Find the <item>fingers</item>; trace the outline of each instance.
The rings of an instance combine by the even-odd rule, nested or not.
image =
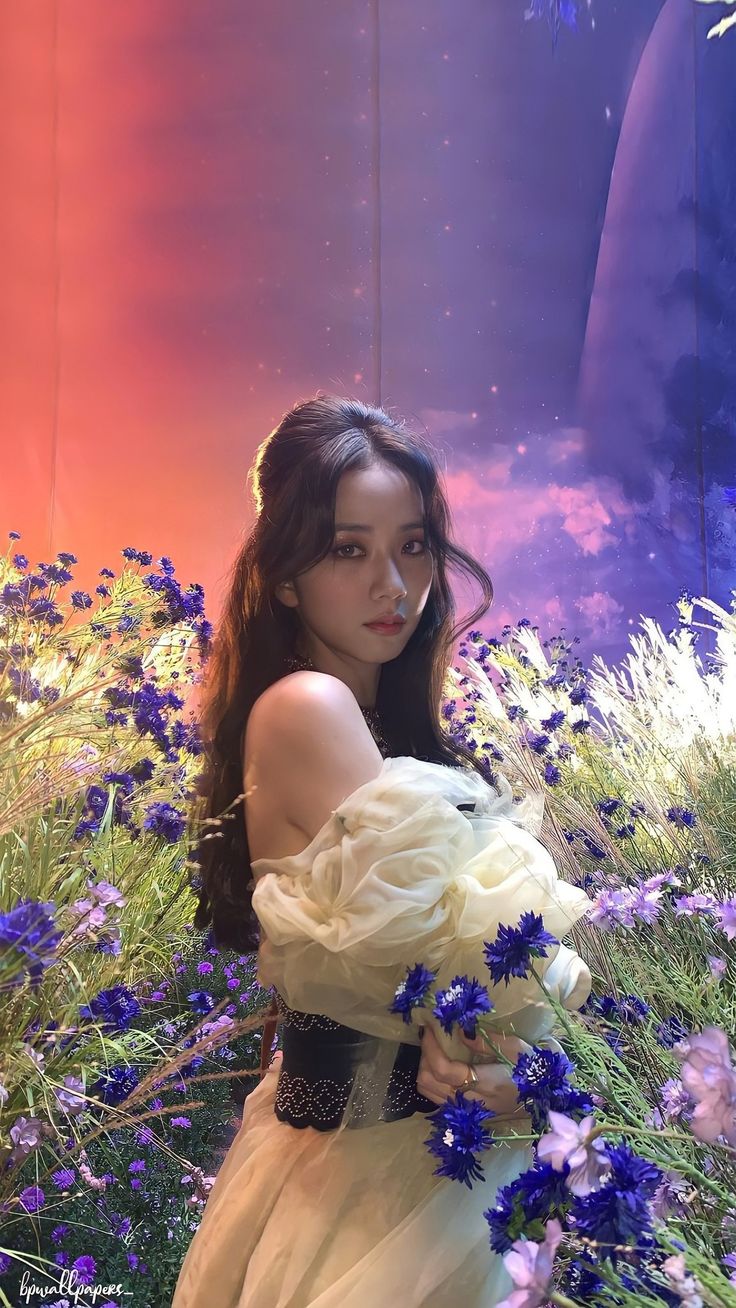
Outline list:
[[[460,1031],[461,1039],[465,1045],[476,1053],[486,1062],[501,1058],[515,1064],[521,1055],[530,1052],[531,1046],[524,1041],[514,1036],[505,1036],[495,1032],[486,1033],[485,1037],[480,1034],[472,1041]]]
[[[424,1037],[422,1041],[422,1051],[420,1063],[420,1072],[424,1072],[435,1084],[451,1087],[451,1094],[457,1089],[468,1076],[468,1065],[458,1060],[449,1059],[445,1054],[431,1028],[426,1028]]]

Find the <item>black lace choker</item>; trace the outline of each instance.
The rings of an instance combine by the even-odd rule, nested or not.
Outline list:
[[[374,706],[359,705],[361,711],[378,748],[384,758],[389,754],[389,748],[382,731],[380,715]],[[300,656],[287,656],[286,663],[289,671],[306,670],[317,670],[310,659]]]

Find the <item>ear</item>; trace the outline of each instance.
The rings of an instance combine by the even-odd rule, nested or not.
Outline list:
[[[275,595],[285,606],[293,608],[297,607],[299,602],[293,582],[288,581],[278,585],[275,589]]]

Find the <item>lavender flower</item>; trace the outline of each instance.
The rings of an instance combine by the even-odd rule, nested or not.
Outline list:
[[[515,1290],[499,1303],[499,1308],[537,1308],[547,1302],[556,1251],[563,1237],[562,1227],[557,1219],[552,1219],[546,1224],[544,1240],[541,1244],[532,1240],[517,1240],[504,1256],[504,1264],[514,1284]]]
[[[486,989],[475,977],[471,980],[466,977],[456,976],[448,989],[436,993],[433,1014],[447,1033],[451,1035],[455,1021],[469,1039],[475,1039],[477,1019],[483,1014],[491,1012],[493,1007]]]
[[[699,1034],[693,1034],[675,1049],[675,1053],[682,1061],[682,1083],[697,1104],[690,1124],[695,1137],[712,1144],[722,1135],[730,1146],[736,1145],[736,1071],[732,1065],[728,1040],[725,1032],[715,1027],[707,1027]]]
[[[584,1195],[594,1189],[607,1165],[605,1142],[599,1138],[588,1140],[595,1123],[592,1116],[585,1117],[578,1123],[563,1114],[552,1109],[549,1113],[549,1128],[539,1141],[537,1147],[537,1156],[541,1162],[547,1162],[559,1172],[567,1165],[566,1184],[574,1195]]]
[[[729,941],[736,939],[736,897],[718,906],[717,910],[719,918],[719,926],[725,933]]]
[[[484,942],[484,957],[495,985],[503,979],[508,986],[511,976],[523,978],[528,976],[532,963],[532,958],[547,957],[547,947],[559,944],[558,940],[543,928],[543,915],[525,911],[521,916],[518,927],[499,925],[498,933],[494,943]]]

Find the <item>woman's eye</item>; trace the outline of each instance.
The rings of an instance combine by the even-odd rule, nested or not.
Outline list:
[[[355,543],[346,543],[335,548],[332,552],[339,557],[346,558],[351,558],[356,557],[353,555],[346,555],[341,552],[345,550],[352,550],[361,548]],[[408,545],[417,545],[422,548],[418,550],[412,550],[411,554],[418,556],[426,552],[426,546],[422,540],[416,539],[405,543]]]

